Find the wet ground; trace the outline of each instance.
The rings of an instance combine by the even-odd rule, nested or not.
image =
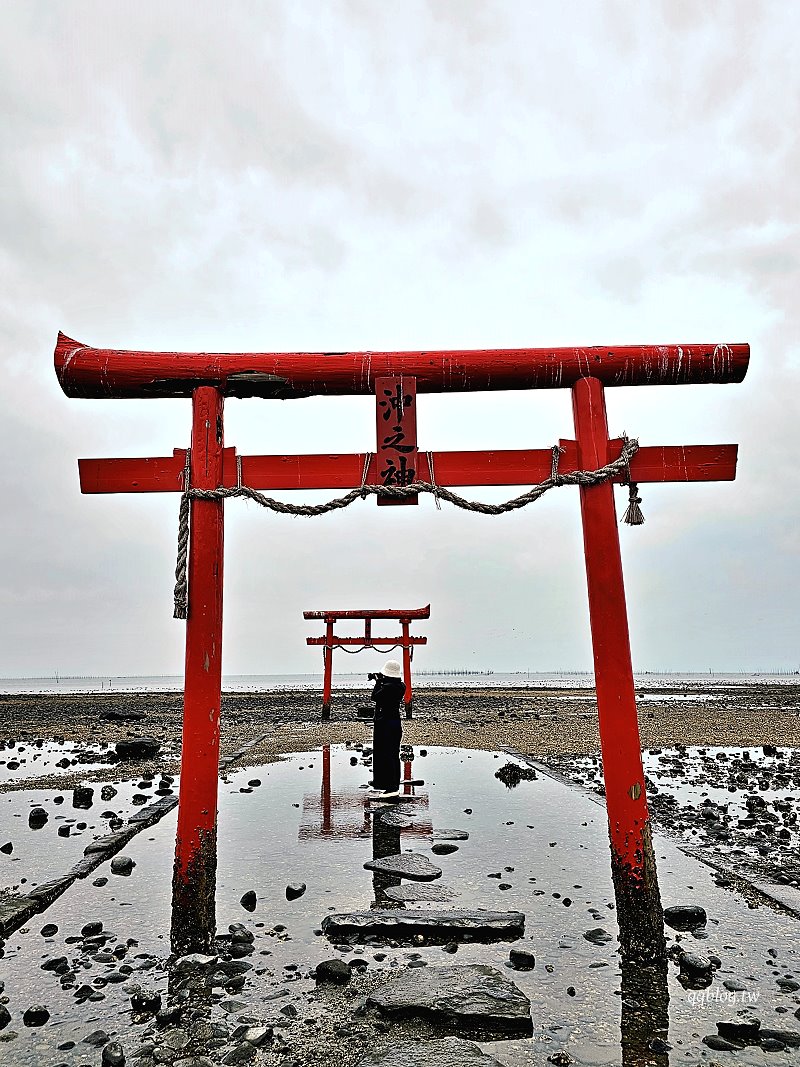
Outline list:
[[[596,706],[593,691],[584,685],[573,689],[521,684],[514,688],[420,688],[414,693],[415,721],[404,723],[405,739],[413,744],[489,749],[505,745],[535,755],[599,753]],[[787,679],[781,684],[746,680],[739,684],[702,679],[695,682],[654,684],[638,687],[641,738],[645,747],[688,745],[761,745],[769,743],[800,748],[800,686]],[[4,736],[25,744],[58,739],[90,747],[144,732],[159,739],[174,762],[163,769],[173,774],[180,740],[182,705],[181,693],[101,693],[85,694],[0,694],[0,720]],[[366,679],[360,688],[335,690],[331,723],[320,723],[320,693],[312,692],[225,693],[222,705],[222,747],[227,754],[253,743],[249,759],[254,766],[286,752],[316,749],[323,743],[341,743],[361,734],[357,711],[373,687]]]
[[[644,750],[643,758],[650,811],[655,825],[694,849],[701,850],[706,858],[730,867],[756,881],[787,887],[786,898],[800,908],[800,749],[773,745],[734,747],[680,745],[672,748]],[[567,758],[550,757],[548,763],[577,783],[602,795],[602,761],[599,756],[575,756]]]
[[[387,827],[366,798],[370,759],[356,743],[366,735],[364,727],[349,730],[354,742],[228,773],[220,788],[217,899],[218,958],[182,1016],[153,1027],[152,1016],[131,1014],[137,987],[178,997],[176,971],[167,967],[175,812],[127,843],[123,854],[135,862],[128,875],[114,874],[107,862],[7,940],[0,970],[9,1022],[0,1032],[0,1060],[13,1065],[100,1064],[102,1047],[110,1040],[121,1041],[129,1064],[180,1063],[201,1052],[213,1063],[356,1064],[366,1054],[441,1035],[442,1028],[423,1023],[388,1021],[363,1004],[367,992],[399,974],[419,968],[488,964],[512,979],[531,1002],[533,1037],[479,1041],[480,1047],[506,1065],[557,1063],[645,1065],[798,1063],[800,1049],[762,1050],[714,1051],[702,1042],[722,1021],[757,1016],[764,1030],[800,1032],[800,926],[795,918],[767,906],[754,907],[713,869],[682,852],[677,841],[657,834],[656,850],[663,903],[702,905],[709,920],[693,934],[668,930],[672,959],[664,981],[620,962],[605,813],[590,795],[541,774],[510,789],[494,775],[510,758],[498,752],[415,744],[405,775],[423,783],[396,807],[407,826]],[[373,856],[400,850],[421,854],[443,871],[430,885],[448,887],[455,895],[445,904],[409,904],[419,910],[452,908],[524,912],[525,937],[514,942],[435,944],[428,941],[336,944],[320,932],[325,915],[386,905],[391,882],[363,867]],[[15,840],[12,855],[0,854],[3,885],[45,876],[59,849],[103,831],[104,810],[124,818],[143,779],[123,780],[124,767],[106,768],[106,779],[116,776],[118,793],[106,804],[96,792],[90,809],[68,811],[69,794],[57,789],[18,789],[0,797],[0,841]],[[679,812],[706,798],[719,805],[727,778],[745,759],[738,754],[654,752],[647,770],[660,795],[674,795]],[[795,809],[796,750],[773,755],[752,751],[749,760],[771,786],[737,793],[726,821],[742,822],[750,794],[765,800],[756,820],[796,834]],[[706,959],[709,980],[692,989],[680,984],[677,956],[683,947]],[[311,973],[318,963],[335,957],[354,965],[348,985],[317,985]],[[526,948],[536,959],[532,970],[510,968],[510,949]],[[436,854],[442,829],[466,831],[449,854]],[[37,806],[49,814],[45,827],[30,829],[24,816]],[[24,1013],[39,1005],[49,1013],[44,1025],[26,1025]],[[72,820],[69,838],[58,837],[61,811]],[[597,764],[583,762],[580,777],[596,782]],[[265,1026],[272,1032],[259,1046],[253,1035]],[[669,815],[679,835],[682,816]]]

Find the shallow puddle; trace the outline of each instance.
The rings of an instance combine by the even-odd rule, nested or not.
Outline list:
[[[766,1055],[756,1047],[735,1053],[712,1053],[700,1040],[743,1010],[761,1018],[764,1028],[798,1030],[798,994],[785,986],[800,970],[800,925],[766,908],[751,909],[739,895],[715,885],[712,871],[660,836],[655,840],[663,904],[701,904],[708,913],[708,926],[696,936],[668,931],[671,941],[721,961],[708,990],[685,990],[678,982],[674,962],[662,987],[636,990],[637,975],[626,968],[623,998],[605,811],[583,793],[544,776],[508,789],[494,774],[509,758],[493,753],[435,748],[417,749],[404,777],[422,780],[396,808],[408,824],[389,829],[391,851],[412,851],[426,857],[444,872],[431,885],[449,887],[456,894],[448,904],[413,903],[410,908],[516,910],[526,915],[525,937],[513,943],[461,944],[453,955],[432,944],[332,945],[320,932],[326,914],[386,906],[386,876],[364,869],[364,863],[387,852],[387,836],[365,795],[370,763],[355,747],[340,746],[229,774],[220,782],[216,926],[244,923],[255,937],[243,988],[235,993],[218,992],[214,1009],[222,1019],[255,1018],[286,1029],[292,1021],[281,1008],[293,1003],[302,1017],[325,1010],[309,971],[320,961],[338,956],[366,964],[366,975],[383,972],[387,980],[406,967],[488,963],[512,979],[532,1003],[533,1038],[485,1042],[480,1045],[508,1067],[541,1062],[565,1050],[576,1064],[693,1065],[725,1056],[735,1063],[764,1064]],[[138,1047],[126,988],[134,981],[164,990],[168,979],[161,962],[169,953],[170,895],[175,813],[129,842],[124,851],[136,864],[129,878],[111,874],[107,862],[7,942],[0,968],[12,1021],[0,1034],[2,1063],[42,1065],[100,1063],[99,1051],[82,1040],[99,1027],[122,1042],[129,1056]],[[66,956],[77,977],[104,998],[76,1005],[73,989],[62,989],[56,973],[40,969],[47,958]],[[77,938],[88,921],[100,921],[113,936],[103,951],[80,953]],[[446,828],[469,832],[447,856],[432,852],[435,832]],[[510,947],[524,947],[535,954],[535,969],[521,972],[508,967]],[[34,1004],[46,1005],[51,1019],[41,1029],[23,1026],[21,1014]],[[800,1052],[773,1052],[768,1062],[795,1063]],[[297,899],[287,900],[287,886],[302,883],[307,887]],[[672,1050],[646,1049],[655,1036],[667,1041]],[[250,891],[256,893],[253,911],[239,902]],[[52,938],[39,933],[48,923],[59,927]],[[391,1028],[375,1037],[384,1045],[391,1040]],[[726,980],[742,988],[732,993],[721,984]]]
[[[71,773],[78,769],[96,769],[115,761],[113,747],[106,743],[91,745],[52,741],[42,742],[11,742],[0,745],[0,784],[54,775]]]

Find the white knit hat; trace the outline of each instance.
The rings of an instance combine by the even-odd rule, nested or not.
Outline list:
[[[391,678],[401,678],[401,666],[399,662],[394,660],[387,660],[380,672],[383,676]]]

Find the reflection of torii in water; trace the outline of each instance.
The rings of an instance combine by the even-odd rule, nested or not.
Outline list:
[[[388,810],[393,814],[398,810],[394,805],[388,809],[378,805],[360,789],[345,791],[333,790],[331,782],[331,759],[330,744],[322,747],[322,780],[320,793],[308,793],[303,796],[302,819],[298,834],[299,839],[314,839],[372,838],[372,858],[376,859],[401,853],[401,835],[429,838],[433,831],[429,810],[429,796],[425,793],[418,793],[410,759],[403,761],[403,778],[401,782],[401,796],[413,803],[403,807],[404,814],[413,815],[403,827],[383,820],[381,813]],[[385,896],[385,888],[402,884],[400,878],[377,871],[373,873],[374,901],[372,907],[400,907],[400,903]]]
[[[353,838],[370,836],[372,816],[376,810],[374,799],[367,796],[364,789],[334,790],[331,781],[331,745],[322,745],[322,779],[320,791],[303,795],[302,820],[298,833],[299,839],[318,838]],[[418,816],[409,827],[403,829],[403,833],[412,836],[430,836],[433,828],[428,811],[428,795],[416,793],[416,784],[413,778],[411,760],[403,761],[403,779],[401,783],[401,796],[413,799],[414,814]]]

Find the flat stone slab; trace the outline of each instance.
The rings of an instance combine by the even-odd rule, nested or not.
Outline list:
[[[364,868],[385,874],[418,881],[431,881],[441,877],[442,870],[433,864],[424,856],[414,853],[399,853],[385,857],[364,862]]]
[[[431,837],[434,842],[459,841],[464,841],[469,839],[469,832],[459,829],[436,829],[432,832]]]
[[[446,902],[455,898],[459,895],[457,891],[448,886],[440,884],[434,885],[422,883],[410,883],[397,886],[390,886],[383,891],[385,896],[391,899],[402,903],[409,902]]]
[[[420,934],[434,942],[473,941],[477,942],[512,941],[524,936],[525,915],[519,912],[468,911],[459,909],[445,910],[431,910],[391,908],[362,912],[340,913],[325,916],[321,924],[324,933],[332,940],[360,941],[377,938],[386,939],[401,939]]]
[[[381,809],[376,813],[375,817],[379,819],[382,825],[394,828],[407,829],[414,825],[414,817],[394,808]]]
[[[460,1038],[450,1037],[441,1040],[414,1042],[402,1047],[393,1048],[380,1055],[371,1055],[359,1061],[357,1067],[458,1067],[474,1065],[478,1067],[499,1067],[499,1061],[485,1053],[474,1043]]]
[[[529,1000],[513,982],[494,968],[481,964],[467,966],[418,968],[376,989],[369,995],[367,1003],[385,1015],[397,1017],[417,1017],[451,1029],[520,1035],[530,1035],[533,1031]]]
[[[6,938],[19,929],[41,909],[38,901],[26,895],[19,895],[8,893],[0,896],[0,938]]]

